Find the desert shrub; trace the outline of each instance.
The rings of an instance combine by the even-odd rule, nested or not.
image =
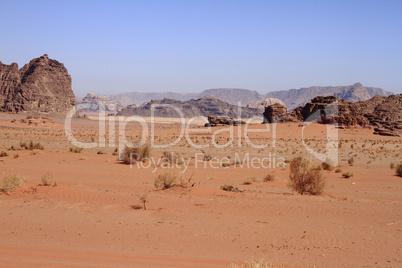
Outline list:
[[[239,191],[238,187],[236,187],[232,184],[225,184],[221,186],[220,189],[226,191],[233,192],[237,192]]]
[[[342,171],[342,169],[338,168],[335,170],[335,173],[341,173]]]
[[[44,146],[39,143],[40,142],[36,143],[35,143],[31,140],[27,143],[28,142],[24,142],[20,141],[20,148],[27,150],[35,150],[33,149],[43,150],[44,148]]]
[[[396,168],[396,175],[400,176],[401,178],[402,176],[402,164],[399,164]]]
[[[346,172],[342,174],[343,178],[350,178],[354,176],[354,174],[350,172]]]
[[[275,180],[275,175],[273,174],[268,174],[264,176],[263,179],[264,182],[270,182],[274,180]]]
[[[100,155],[105,154],[105,152],[101,150],[100,150],[96,152],[98,153],[96,154]]]
[[[81,156],[77,159],[80,160],[87,160],[87,157],[83,156]]]
[[[322,169],[328,171],[332,171],[334,168],[333,164],[332,166],[327,160],[325,163],[324,161],[321,165]]]
[[[193,179],[193,177],[194,171],[188,178],[184,177],[184,175],[183,173],[180,177],[180,186],[184,188],[187,188],[194,187],[195,183]]]
[[[247,177],[249,178],[245,178],[243,181],[244,186],[245,185],[249,185],[255,182],[259,182],[259,180],[255,177]]]
[[[351,166],[353,166],[355,161],[353,157],[352,157],[348,159],[348,164]]]
[[[140,161],[144,161],[150,157],[151,147],[149,144],[144,144],[143,146],[139,147],[131,148],[126,146],[123,153],[122,158],[124,164],[132,164],[133,162]]]
[[[177,164],[179,165],[183,163],[183,161],[181,160],[179,155],[175,152],[170,152],[164,151],[162,154],[162,161],[171,164]]]
[[[14,160],[15,159],[19,158],[19,154],[14,154],[13,158],[14,156]]]
[[[176,184],[177,177],[175,174],[167,172],[168,173],[159,174],[155,180],[154,185],[156,189],[159,189],[163,190],[168,189],[172,187]]]
[[[289,187],[294,191],[295,191],[302,195],[306,193],[312,195],[318,195],[322,193],[325,185],[325,180],[322,174],[322,170],[313,169],[309,167],[309,163],[302,157],[295,157],[290,163]]]
[[[8,193],[12,192],[17,188],[24,184],[26,181],[27,180],[23,177],[19,175],[15,174],[9,174],[11,175],[6,175],[3,180],[2,184],[0,187],[0,192],[3,192]]]
[[[52,174],[48,172],[47,173],[41,176],[41,185],[46,186],[50,186],[54,184],[53,174]]]
[[[118,149],[116,147],[112,154],[113,155],[118,155]]]
[[[0,153],[0,157],[4,157],[8,156],[8,153],[4,151],[1,151]]]
[[[69,148],[69,152],[77,153],[81,153],[83,150],[83,148],[81,147],[75,146],[73,146]]]
[[[145,194],[140,194],[138,197],[140,201],[143,205],[143,209],[146,210],[146,202],[148,201],[148,197],[147,194],[143,193]]]
[[[394,169],[395,167],[395,163],[391,162],[390,165],[390,169]]]
[[[253,260],[252,260],[240,265],[235,264],[231,264],[227,267],[230,268],[276,268],[271,263],[266,261],[263,259],[255,259]]]

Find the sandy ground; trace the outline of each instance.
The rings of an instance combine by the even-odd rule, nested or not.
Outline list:
[[[9,267],[226,267],[233,262],[237,263],[262,257],[280,267],[402,267],[402,178],[395,176],[395,171],[390,169],[390,163],[399,163],[402,159],[402,138],[373,135],[370,129],[339,129],[339,166],[342,172],[325,171],[326,183],[325,193],[319,196],[298,195],[288,188],[289,170],[281,164],[303,154],[315,164],[320,162],[309,155],[302,143],[302,128],[296,123],[280,124],[275,127],[258,124],[249,125],[252,132],[245,138],[244,127],[219,127],[208,129],[196,124],[188,125],[188,136],[179,137],[183,126],[172,120],[171,124],[160,121],[153,127],[155,144],[160,145],[179,140],[170,148],[153,148],[151,152],[153,160],[131,166],[122,164],[113,153],[120,140],[119,122],[105,121],[105,146],[84,149],[81,153],[68,152],[72,145],[65,135],[64,118],[52,118],[52,122],[35,125],[19,122],[27,116],[0,114],[0,150],[9,154],[0,158],[0,175],[17,174],[27,178],[25,185],[10,194],[0,194],[0,267]],[[79,141],[87,143],[103,141],[99,136],[99,120],[73,119],[71,127],[74,137]],[[304,143],[316,151],[325,152],[327,126],[315,124],[305,128]],[[158,174],[171,172],[194,187],[176,186],[167,190],[155,190],[154,181]],[[148,121],[146,130],[137,123],[131,123],[124,127],[126,140],[137,142],[143,133],[149,141],[152,129]],[[185,162],[180,165],[162,165],[157,162],[163,151],[176,152]],[[45,150],[10,150],[11,146],[18,148],[21,141],[31,140],[44,144]],[[56,186],[40,186],[42,176],[48,172],[53,174]],[[223,184],[234,184],[241,192],[227,192],[220,189]],[[254,165],[232,165],[238,160],[254,159]],[[276,179],[270,183],[261,181],[266,174],[274,174]],[[138,198],[140,194],[147,194],[146,211]],[[247,185],[243,184],[244,179],[254,177],[260,181]],[[355,175],[347,180],[342,177],[343,172],[351,172]],[[213,161],[203,161],[204,154],[213,157]],[[229,161],[231,166],[221,167],[222,161]],[[352,167],[348,163],[349,158],[355,159]],[[254,148],[266,144],[267,148]],[[195,145],[206,145],[198,149]]]

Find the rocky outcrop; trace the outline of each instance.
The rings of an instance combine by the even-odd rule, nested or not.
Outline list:
[[[18,71],[18,64],[5,65],[0,62],[0,111],[16,113],[23,112],[46,113],[66,113],[75,103],[75,97],[71,87],[71,78],[63,64],[55,60],[51,59],[46,54],[30,61],[30,63],[25,65]]]
[[[241,120],[237,120],[233,118],[226,116],[208,116],[208,123],[205,124],[206,127],[211,126],[228,125],[232,125],[236,126],[238,125],[245,124],[245,122]]]
[[[269,106],[277,103],[281,105],[286,107],[285,103],[278,99],[274,98],[266,98],[266,99],[251,103],[247,105],[247,107],[256,108],[262,113],[264,113],[265,109],[265,108]]]
[[[275,103],[275,104],[265,107],[265,110],[263,114],[264,118],[264,123],[282,122],[289,121],[286,119],[290,116],[289,115],[285,106],[278,103]]]
[[[402,134],[402,94],[397,95],[392,95],[388,97],[383,97],[377,96],[368,100],[355,103],[350,103],[342,99],[339,99],[334,96],[320,96],[313,99],[303,107],[296,108],[292,115],[306,121],[311,121],[316,120],[324,124],[335,123],[348,127],[358,125],[362,127],[374,127],[374,134],[390,136],[398,136]]]
[[[80,111],[99,111],[116,112],[116,113],[122,109],[122,106],[118,103],[111,100],[108,97],[94,94],[88,93],[83,99],[76,103],[79,104]]]
[[[212,96],[207,96],[200,98],[196,98],[186,101],[182,101],[166,98],[162,100],[153,100],[140,107],[127,106],[120,111],[117,115],[130,116],[130,115],[151,116],[151,112],[153,109],[154,116],[161,117],[178,117],[182,116],[189,118],[196,116],[208,116],[212,115],[217,116],[226,116],[234,118],[238,118],[239,108],[241,113],[241,118],[250,118],[254,116],[261,116],[257,108],[239,107],[235,105],[232,105],[217,98]]]

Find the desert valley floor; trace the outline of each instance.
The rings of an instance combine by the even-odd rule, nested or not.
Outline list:
[[[257,145],[269,144],[268,148],[253,148],[241,134],[244,126],[230,126],[215,127],[208,133],[206,128],[196,122],[190,126],[190,141],[195,144],[211,144],[211,139],[221,146],[231,141],[229,129],[233,130],[234,145],[218,149],[214,146],[195,148],[184,138],[170,148],[153,148],[150,156],[157,160],[166,151],[174,151],[185,160],[180,166],[162,166],[151,162],[131,165],[122,164],[113,153],[115,149],[107,143],[105,148],[95,147],[78,153],[68,152],[72,144],[66,138],[63,118],[52,118],[53,122],[40,120],[31,124],[19,121],[27,116],[0,113],[0,149],[9,155],[0,158],[0,179],[9,174],[19,174],[28,181],[13,193],[0,195],[0,267],[81,267],[86,266],[115,267],[227,267],[231,263],[239,263],[255,258],[264,258],[277,267],[402,267],[402,179],[389,167],[402,161],[402,138],[373,135],[373,130],[359,128],[339,129],[339,171],[323,171],[326,178],[326,186],[323,195],[314,196],[294,194],[288,186],[289,168],[274,162],[308,154],[301,142],[301,127],[296,123],[283,123],[276,126],[275,134],[276,144],[272,145],[274,131],[268,131],[266,125],[254,124],[248,128],[261,131],[249,133],[249,140]],[[82,118],[73,120],[72,128],[75,139],[87,143],[99,141],[98,121]],[[177,140],[182,126],[173,120],[156,124],[154,130],[156,144],[164,144]],[[316,151],[324,152],[326,139],[326,125],[313,124],[305,128],[304,142]],[[173,172],[183,184],[164,190],[155,190],[154,179],[164,172]],[[247,155],[251,158],[264,159],[266,166],[242,166],[236,160],[236,155],[243,159]],[[31,140],[42,143],[44,150],[9,150]],[[142,135],[140,125],[134,123],[127,126],[126,135],[132,142]],[[229,165],[221,166],[196,158],[206,154],[217,159],[230,159]],[[53,186],[40,186],[40,177],[50,172],[57,183]],[[230,192],[219,189],[223,184],[231,184],[239,188],[239,192]],[[106,140],[111,141],[111,126],[115,127],[117,122],[106,122]],[[142,193],[147,195],[146,211],[138,197]],[[266,174],[275,174],[275,180],[268,182],[262,181]],[[353,177],[346,179],[341,176],[345,172],[354,173]],[[256,182],[244,184],[246,178],[255,178]],[[320,162],[309,157],[315,165]]]

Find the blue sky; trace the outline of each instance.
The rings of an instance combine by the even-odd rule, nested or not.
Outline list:
[[[312,86],[347,85],[360,81],[363,85],[379,87],[402,94],[402,1],[360,1],[356,0],[312,1],[239,1],[235,0],[141,1],[40,1],[0,0],[0,61],[6,64],[17,62],[20,67],[31,59],[47,53],[50,57],[64,63],[73,79],[73,89],[76,95],[82,96],[89,92],[108,95],[131,91],[149,92],[154,91],[197,92],[211,88],[230,87],[251,89],[263,93],[279,90]]]

